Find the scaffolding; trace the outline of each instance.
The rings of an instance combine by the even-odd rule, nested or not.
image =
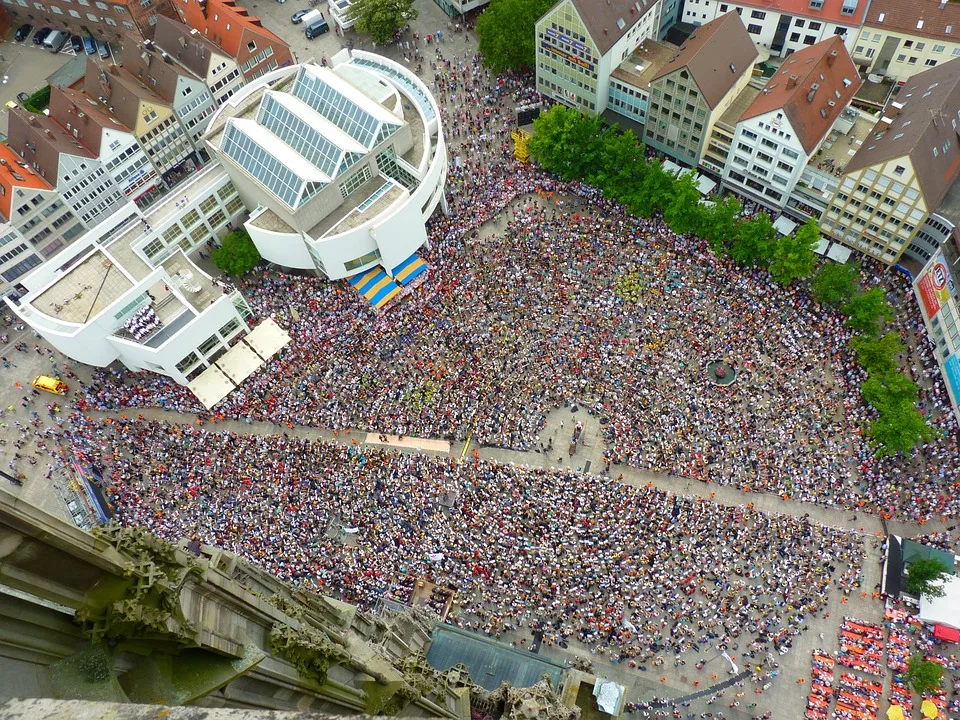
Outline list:
[[[528,132],[519,128],[512,130],[511,137],[514,142],[514,156],[516,160],[526,163],[530,158],[528,144],[531,134]]]

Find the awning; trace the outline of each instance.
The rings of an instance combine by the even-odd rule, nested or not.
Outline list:
[[[228,377],[215,365],[211,365],[207,370],[187,385],[190,390],[208,410],[212,408],[229,394],[235,387]]]
[[[850,248],[836,243],[835,242],[826,255],[837,262],[843,263],[847,262],[852,252]]]
[[[780,215],[774,222],[773,225],[780,234],[786,236],[792,234],[797,227],[797,223],[784,215]]]
[[[379,267],[349,278],[349,283],[377,309],[381,309],[400,292],[400,288],[386,272],[383,268]]]
[[[392,270],[391,274],[394,280],[402,286],[408,285],[417,277],[426,271],[429,266],[415,254],[413,254],[402,263]]]
[[[242,339],[263,359],[267,360],[277,353],[291,341],[290,335],[271,318],[267,318]]]
[[[662,168],[669,173],[677,173],[682,169],[681,166],[671,160],[667,159],[662,164]]]
[[[699,174],[696,178],[696,182],[699,192],[703,195],[707,195],[717,187],[717,183],[708,177]]]
[[[960,630],[937,624],[934,629],[934,634],[935,638],[949,642],[956,643],[960,642]]]
[[[829,245],[829,241],[823,238],[821,238],[814,249],[815,253],[822,256],[826,253]]]
[[[614,682],[605,679],[597,678],[593,690],[593,694],[595,698],[598,709],[603,712],[615,717],[619,715],[621,710],[621,701],[625,694],[625,687]]]
[[[266,362],[248,346],[242,342],[238,342],[220,358],[215,363],[229,379],[237,385],[254,373]]]

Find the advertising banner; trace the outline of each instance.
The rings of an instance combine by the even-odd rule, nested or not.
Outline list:
[[[939,252],[934,263],[929,269],[922,273],[916,285],[918,293],[929,318],[933,318],[947,301],[954,288],[954,283],[946,264],[943,254]]]

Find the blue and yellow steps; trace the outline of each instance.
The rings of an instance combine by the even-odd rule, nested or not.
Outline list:
[[[377,309],[381,309],[400,293],[401,289],[382,267],[377,267],[371,270],[361,273],[349,278],[349,283]]]
[[[403,286],[410,284],[414,279],[427,270],[427,264],[414,253],[402,263],[392,270],[391,274],[396,282]]]

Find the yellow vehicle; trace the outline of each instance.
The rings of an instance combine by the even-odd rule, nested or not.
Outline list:
[[[42,375],[37,375],[32,382],[33,387],[54,394],[61,395],[65,395],[68,390],[68,386],[58,378]]]

